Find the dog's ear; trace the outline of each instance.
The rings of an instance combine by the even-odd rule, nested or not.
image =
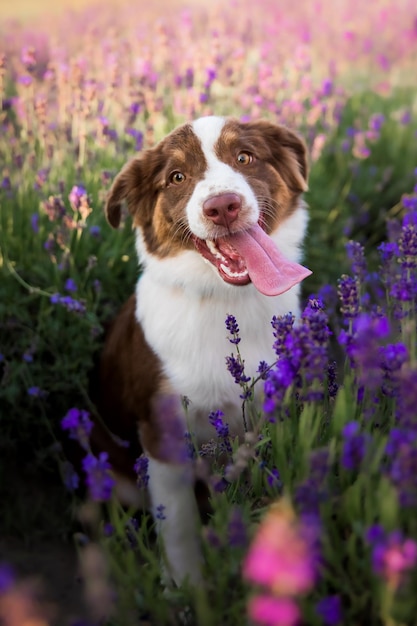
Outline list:
[[[284,127],[279,127],[280,143],[288,150],[288,164],[289,169],[287,175],[290,182],[289,187],[297,192],[301,193],[308,190],[308,171],[307,148],[305,142],[294,132]]]
[[[135,179],[140,180],[140,159],[134,158],[124,166],[115,179],[106,198],[105,211],[107,219],[110,224],[113,228],[117,228],[121,222],[122,206],[125,200],[129,206],[128,198],[135,186]]]
[[[275,167],[286,183],[291,191],[297,194],[307,191],[308,170],[307,149],[303,140],[294,132],[283,126],[274,124],[268,121],[260,120],[261,121],[249,122],[248,125],[259,130],[268,147],[271,157],[271,164]]]
[[[122,204],[126,202],[129,213],[140,221],[145,221],[150,218],[153,206],[158,192],[157,183],[157,175],[161,166],[160,149],[152,148],[127,163],[116,177],[111,187],[106,200],[105,211],[107,219],[112,227],[117,228],[120,224],[122,212]]]

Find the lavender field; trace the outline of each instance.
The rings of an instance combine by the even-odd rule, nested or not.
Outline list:
[[[0,12],[0,623],[9,626],[95,625],[310,626],[411,626],[417,624],[417,11],[414,0],[299,0],[235,0],[228,2],[76,3],[76,9],[42,4]],[[113,480],[106,458],[93,456],[88,441],[94,405],[89,382],[103,342],[105,326],[132,291],[139,274],[129,219],[117,232],[108,227],[103,214],[104,197],[117,171],[134,153],[153,145],[178,124],[207,114],[232,115],[242,120],[265,118],[289,126],[305,138],[310,156],[309,192],[310,224],[303,261],[314,273],[303,284],[303,315],[296,325],[292,316],[271,319],[271,341],[277,358],[255,381],[247,381],[239,353],[239,320],[225,319],[225,377],[233,376],[248,404],[254,384],[264,392],[264,406],[243,444],[228,436],[227,415],[212,413],[213,439],[203,450],[189,450],[210,488],[213,513],[200,532],[205,558],[205,587],[164,588],[159,577],[161,549],[149,517],[121,508],[113,494]],[[29,548],[62,545],[79,552],[79,596],[85,600],[82,611],[42,601],[56,581],[40,569],[28,580],[1,551],[10,541]],[[146,487],[146,458],[137,460],[138,490]],[[63,567],[56,552],[56,573]],[[73,455],[84,457],[77,468]],[[227,453],[228,464],[218,462]]]

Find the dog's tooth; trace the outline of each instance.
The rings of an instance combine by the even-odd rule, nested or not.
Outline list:
[[[229,277],[234,278],[240,278],[242,277],[247,276],[247,271],[245,270],[241,272],[232,272],[229,267],[223,264],[220,264],[220,268],[224,271],[222,272],[226,273]]]
[[[209,239],[206,239],[205,242],[210,252],[218,259],[224,259],[223,255],[222,255],[217,247],[213,241]]]

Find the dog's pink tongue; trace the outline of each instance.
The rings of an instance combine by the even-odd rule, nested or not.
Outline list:
[[[229,241],[245,261],[250,278],[258,290],[265,295],[271,296],[282,294],[311,274],[312,272],[303,266],[289,260],[277,249],[276,245],[260,226],[257,225],[248,230],[239,232],[231,236]]]

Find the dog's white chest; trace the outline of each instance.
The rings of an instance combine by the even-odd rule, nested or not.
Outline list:
[[[136,317],[141,324],[148,342],[163,364],[164,373],[174,391],[189,400],[189,407],[187,412],[188,426],[202,442],[214,436],[214,431],[208,420],[210,411],[222,410],[232,432],[239,434],[243,430],[241,388],[227,369],[226,357],[236,353],[235,346],[229,342],[225,321],[228,314],[234,315],[239,325],[241,341],[238,348],[244,363],[246,376],[255,377],[261,360],[271,364],[274,359],[271,318],[292,309],[297,315],[297,288],[279,297],[269,298],[260,294],[251,286],[230,289],[220,284],[221,289],[210,297],[190,297],[181,289],[155,282],[149,274],[145,273],[138,283]]]

